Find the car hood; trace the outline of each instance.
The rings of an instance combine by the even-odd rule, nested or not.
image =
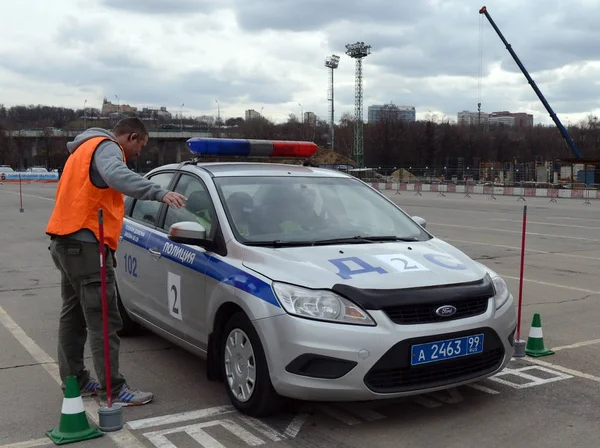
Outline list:
[[[314,288],[330,288],[337,283],[365,289],[389,289],[412,288],[480,281],[486,274],[484,267],[457,249],[439,239],[434,238],[424,242],[390,242],[304,247],[272,248],[258,247],[247,247],[244,256],[243,265],[273,280]]]

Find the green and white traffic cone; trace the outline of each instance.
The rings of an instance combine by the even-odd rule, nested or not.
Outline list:
[[[532,323],[528,340],[526,348],[526,354],[533,357],[540,357],[554,354],[553,351],[545,347],[543,337],[543,333],[542,329],[541,318],[539,314],[535,313],[533,317]]]
[[[98,429],[90,426],[85,411],[83,401],[80,394],[80,390],[76,376],[69,376],[66,380],[64,397],[61,412],[61,419],[58,427],[46,432],[46,435],[57,445],[62,445],[91,439],[103,436],[103,433]]]

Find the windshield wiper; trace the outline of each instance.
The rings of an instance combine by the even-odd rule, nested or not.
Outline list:
[[[418,238],[411,237],[409,238],[404,238],[391,235],[389,236],[374,236],[364,237],[359,235],[353,237],[335,238],[331,239],[317,240],[285,241],[281,240],[261,241],[248,241],[243,244],[250,246],[267,247],[296,247],[311,246],[335,244],[359,244],[392,241],[397,241],[410,242],[419,241]]]
[[[339,244],[350,244],[357,243],[355,244],[368,243],[391,241],[400,241],[411,242],[418,241],[418,239],[413,237],[409,238],[403,238],[391,235],[389,236],[371,236],[365,237],[358,235],[358,236],[342,238],[338,238],[322,240],[318,240],[313,242],[314,245]]]
[[[313,241],[291,241],[275,240],[270,241],[248,241],[243,244],[250,246],[267,247],[294,247],[309,246],[313,245]]]

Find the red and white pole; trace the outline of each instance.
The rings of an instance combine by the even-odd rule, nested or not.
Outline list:
[[[524,265],[525,251],[526,235],[527,213],[527,205],[525,205],[523,211],[522,235],[521,250],[521,260],[519,284],[518,316],[517,317],[517,326],[515,342],[515,350],[514,357],[525,357],[525,341],[521,337],[521,322],[523,298]]]

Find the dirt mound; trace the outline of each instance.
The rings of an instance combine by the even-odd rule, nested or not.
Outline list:
[[[388,178],[394,182],[408,182],[413,181],[417,178],[413,174],[408,171],[404,169],[399,169],[395,171]]]
[[[348,164],[353,166],[357,166],[355,162],[351,159],[341,154],[329,149],[320,148],[315,155],[311,159],[312,162],[318,164]]]

